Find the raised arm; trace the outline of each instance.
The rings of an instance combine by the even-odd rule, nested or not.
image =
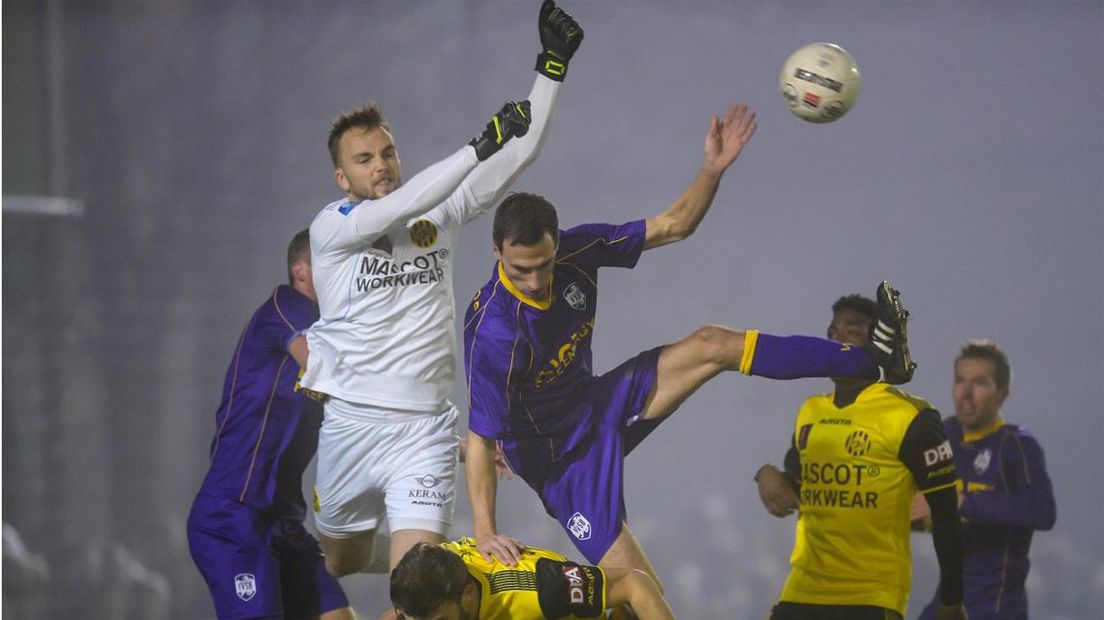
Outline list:
[[[365,200],[352,206],[343,206],[338,211],[342,217],[337,217],[324,211],[311,226],[311,242],[314,255],[323,257],[343,252],[371,243],[396,225],[428,212],[452,194],[479,163],[490,158],[514,137],[524,136],[528,131],[531,118],[528,102],[506,102],[501,110],[492,117],[481,134],[472,139],[470,143],[447,158],[432,165],[420,172],[396,190],[376,200]]]
[[[469,221],[497,203],[516,179],[537,157],[547,135],[547,130],[551,123],[557,98],[569,62],[583,40],[583,30],[570,14],[557,7],[553,0],[545,0],[539,15],[538,26],[542,47],[537,64],[537,76],[528,98],[531,105],[532,119],[528,133],[504,146],[500,154],[475,169],[465,181],[450,214],[460,225]]]
[[[714,115],[705,139],[703,164],[695,179],[665,211],[647,221],[647,230],[644,248],[646,250],[683,240],[695,231],[713,202],[723,174],[739,155],[756,130],[755,113],[743,104],[733,104],[725,115],[723,120]]]

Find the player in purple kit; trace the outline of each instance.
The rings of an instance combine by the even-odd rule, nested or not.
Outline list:
[[[703,166],[694,181],[667,210],[653,218],[620,225],[590,224],[559,232],[555,208],[540,196],[514,193],[497,208],[494,224],[495,273],[470,304],[465,319],[465,356],[470,402],[467,474],[478,551],[510,564],[518,559],[519,542],[498,533],[495,514],[494,448],[499,442],[511,467],[534,489],[586,558],[602,567],[638,568],[658,580],[655,572],[624,520],[622,458],[701,385],[725,369],[774,378],[817,376],[853,376],[904,382],[912,376],[904,335],[904,313],[894,292],[885,285],[879,292],[882,314],[875,337],[877,361],[864,349],[800,335],[786,338],[705,325],[680,342],[646,351],[603,376],[593,375],[591,345],[595,322],[598,268],[606,266],[633,267],[641,252],[684,239],[696,229],[711,204],[722,177],[756,130],[755,115],[744,105],[732,105],[722,120],[714,116],[706,136]]]
[[[216,414],[217,430],[211,446],[210,467],[188,517],[188,538],[192,557],[211,590],[218,618],[321,618],[325,620],[351,620],[355,617],[337,580],[327,573],[319,544],[302,526],[307,511],[302,494],[302,475],[314,455],[322,416],[321,405],[296,392],[297,375],[306,362],[307,347],[303,333],[319,316],[312,279],[308,230],[296,234],[288,248],[288,285],[280,285],[253,315],[241,336],[227,372],[221,404]]]
[[[962,540],[964,547],[964,601],[971,620],[1024,620],[1028,617],[1025,584],[1030,565],[1028,554],[1034,530],[1051,530],[1056,520],[1055,500],[1042,449],[1035,437],[1021,426],[1005,423],[1000,416],[1000,408],[1009,394],[1011,370],[1006,354],[992,341],[974,340],[963,346],[955,362],[953,397],[956,412],[954,417],[943,420],[953,450],[961,486],[959,490]],[[921,498],[914,502],[913,518],[930,521],[930,511]],[[934,600],[922,613],[921,620],[934,618]]]

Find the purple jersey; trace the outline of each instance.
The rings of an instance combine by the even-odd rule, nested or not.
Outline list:
[[[527,479],[538,478],[591,433],[589,404],[579,399],[595,379],[592,367],[592,339],[595,323],[598,268],[608,266],[633,268],[643,248],[646,222],[639,220],[622,225],[588,224],[560,232],[549,302],[539,303],[518,292],[498,266],[491,279],[476,295],[465,316],[465,363],[469,388],[469,429],[484,437],[502,441],[513,470]]]
[[[307,513],[302,493],[302,476],[314,454],[322,415],[320,406],[295,391],[299,367],[288,351],[290,342],[319,318],[319,312],[314,302],[288,285],[280,285],[254,314],[242,334],[227,371],[221,404],[216,414],[217,431],[212,443],[210,468],[200,490],[200,495],[231,499],[272,516],[301,521]]]
[[[962,539],[965,553],[963,571],[964,601],[971,618],[990,619],[1016,619],[1028,617],[1025,583],[1029,568],[1028,554],[1034,530],[1049,530],[1054,524],[1056,516],[1055,502],[1042,448],[1034,437],[1022,427],[997,421],[992,427],[977,433],[965,433],[956,418],[948,418],[943,422],[953,450],[964,497],[959,512],[963,520]],[[921,618],[933,618],[937,601],[933,600]]]

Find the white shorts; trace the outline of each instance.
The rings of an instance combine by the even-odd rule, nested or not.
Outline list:
[[[413,529],[429,531],[446,536],[451,525],[455,495],[458,446],[456,431],[458,412],[451,402],[442,413],[397,412],[331,398],[325,403],[323,423],[319,435],[317,471],[314,507],[317,530],[328,537],[339,539],[377,529],[385,513],[390,531]]]

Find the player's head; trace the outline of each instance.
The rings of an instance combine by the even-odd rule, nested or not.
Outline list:
[[[351,199],[358,201],[381,198],[398,188],[402,184],[401,165],[388,122],[384,118],[380,107],[374,102],[350,112],[344,113],[332,123],[328,141],[328,146],[333,164],[336,181]]]
[[[529,193],[514,193],[507,197],[496,210],[493,226],[493,251],[510,283],[524,295],[540,302],[548,301],[558,241],[558,218],[555,208],[542,196]]]
[[[844,343],[863,347],[868,341],[871,328],[877,320],[877,304],[872,300],[857,293],[839,298],[832,306],[832,320],[827,331],[827,338]]]
[[[390,575],[390,593],[392,604],[401,617],[410,620],[477,620],[479,609],[479,589],[470,576],[464,563],[458,555],[440,546],[422,542],[416,545],[404,555]]]
[[[1010,392],[1011,368],[1006,354],[995,342],[987,340],[969,340],[961,349],[955,361],[952,393],[956,417],[967,431],[980,430],[993,423],[999,415],[1000,408]]]
[[[289,284],[312,300],[317,300],[312,278],[309,230],[305,229],[296,234],[289,244],[287,251],[287,268]]]

